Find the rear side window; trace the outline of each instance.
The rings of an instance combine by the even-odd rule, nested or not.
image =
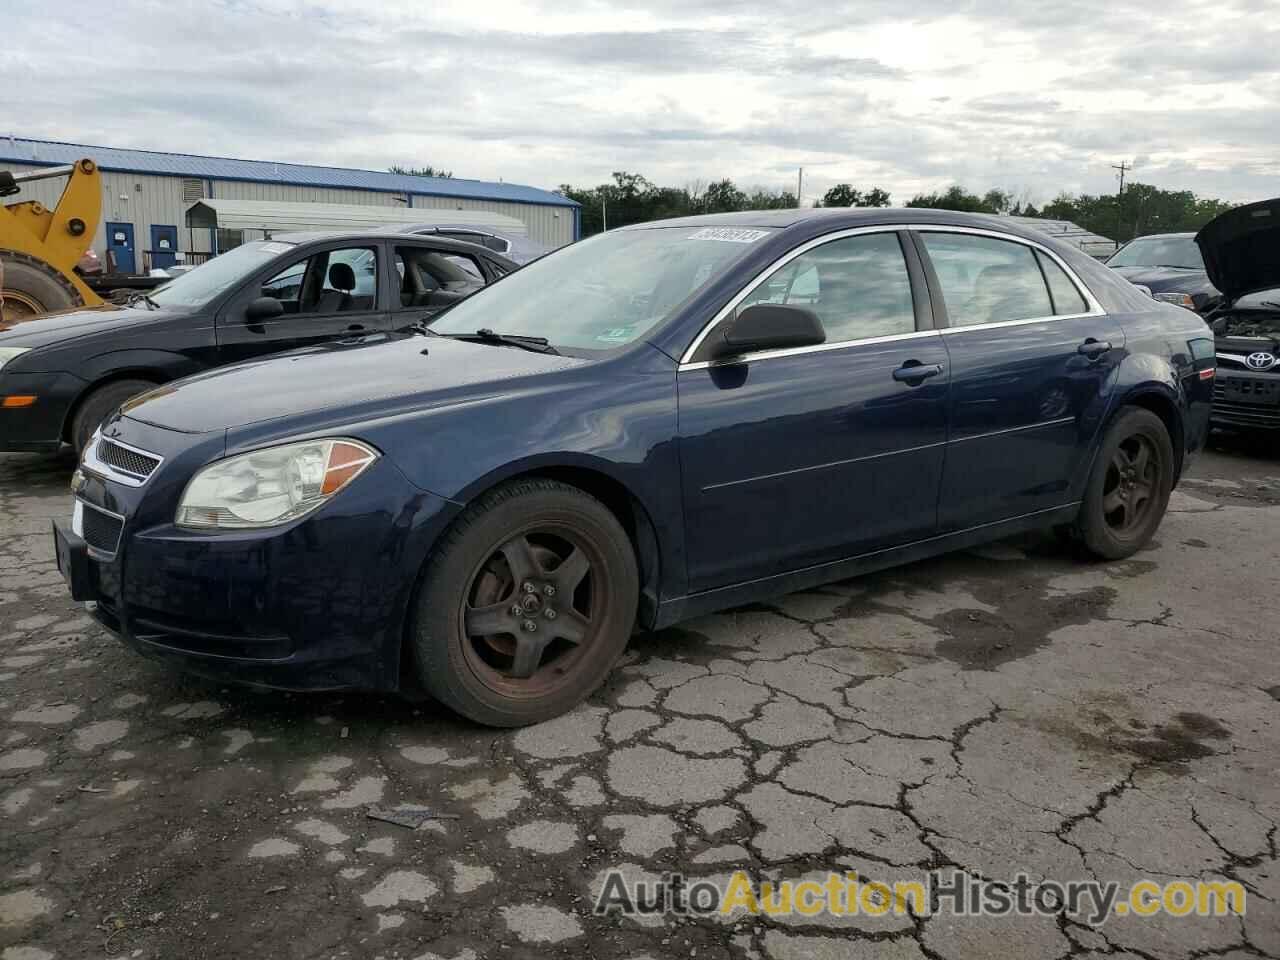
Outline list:
[[[1053,304],[1054,314],[1061,316],[1088,312],[1089,306],[1079,290],[1059,265],[1050,257],[1036,250],[1036,255],[1048,284]]]
[[[1048,288],[1032,248],[1024,244],[971,234],[925,232],[921,234],[942,290],[950,325],[957,327],[1052,316],[1054,311]]]
[[[815,311],[825,330],[828,344],[912,332],[915,324],[909,276],[898,236],[894,231],[849,237],[826,243],[795,258],[757,285],[738,306],[739,311],[750,305],[764,302],[802,306]]]

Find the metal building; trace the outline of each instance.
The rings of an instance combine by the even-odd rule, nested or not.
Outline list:
[[[458,222],[458,211],[506,215],[524,223],[530,240],[553,248],[580,237],[579,204],[555,193],[523,185],[448,178],[426,178],[364,170],[198,156],[16,138],[0,136],[0,168],[20,172],[71,163],[85,156],[95,160],[104,175],[103,219],[92,246],[105,263],[109,251],[119,272],[145,272],[150,268],[171,265],[177,258],[196,262],[249,238],[242,229],[188,227],[186,212],[195,204],[205,199],[341,204],[388,208],[388,222],[405,220],[402,210],[420,210],[414,221],[430,222],[432,210],[449,211],[448,220]],[[54,205],[62,189],[61,180],[35,182],[19,198]]]

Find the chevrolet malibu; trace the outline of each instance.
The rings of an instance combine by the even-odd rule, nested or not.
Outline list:
[[[483,724],[515,726],[557,716],[603,681],[633,632],[1036,528],[1056,527],[1097,558],[1125,558],[1149,542],[1173,487],[1206,434],[1215,364],[1212,336],[1196,313],[1156,302],[1076,250],[997,220],[942,211],[780,210],[650,223],[609,232],[537,260],[413,330],[333,343],[197,375],[127,401],[92,438],[74,479],[74,517],[55,523],[56,556],[74,597],[138,653],[209,676],[284,689],[423,690]]]

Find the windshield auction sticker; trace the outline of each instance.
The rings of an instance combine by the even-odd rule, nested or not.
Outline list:
[[[596,915],[651,916],[655,915],[714,916],[731,921],[745,917],[829,917],[902,915],[920,917],[944,914],[955,916],[1065,916],[1096,928],[1112,917],[1216,917],[1245,915],[1246,891],[1237,880],[1194,881],[1140,880],[1126,886],[1116,882],[1036,880],[1022,873],[1009,883],[974,878],[959,870],[930,871],[915,879],[876,882],[849,871],[810,874],[793,880],[762,880],[740,869],[727,876],[696,878],[674,873],[642,880],[612,868],[597,881],[593,910]]]
[[[738,228],[715,227],[717,228],[703,228],[686,238],[690,240],[711,240],[723,242],[742,243],[747,244],[752,243],[768,235],[769,231]]]

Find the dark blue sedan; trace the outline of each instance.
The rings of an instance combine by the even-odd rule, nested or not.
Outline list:
[[[523,725],[563,713],[603,681],[633,632],[1035,528],[1057,527],[1098,558],[1125,558],[1151,539],[1181,472],[1205,439],[1215,365],[1213,337],[1196,313],[1156,302],[1080,252],[995,219],[921,210],[791,210],[666,221],[613,231],[551,254],[458,304],[414,332],[369,336],[201,374],[129,401],[92,439],[75,478],[75,518],[54,526],[59,563],[75,597],[137,652],[210,676],[284,688],[424,689],[467,716],[492,725]]]

